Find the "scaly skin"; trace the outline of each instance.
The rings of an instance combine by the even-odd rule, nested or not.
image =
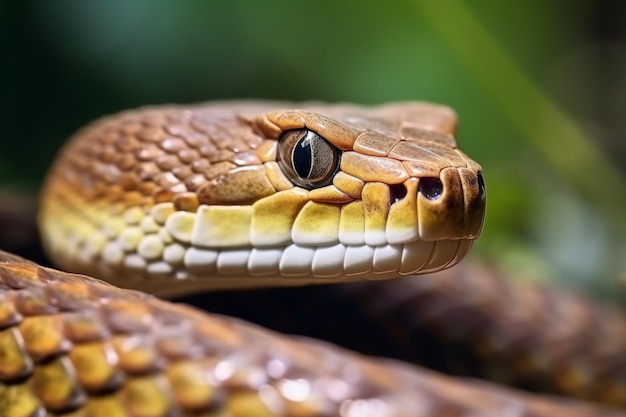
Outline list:
[[[3,252],[0,256],[0,414],[4,417],[58,416],[111,417],[217,416],[228,417],[423,417],[534,416],[617,417],[626,415],[617,411],[563,400],[542,398],[499,388],[485,383],[457,380],[394,361],[369,359],[317,341],[284,337],[234,319],[204,313],[188,307],[165,302],[143,293],[117,288],[90,277],[65,273],[37,265]]]
[[[369,323],[382,333],[391,348],[389,355],[416,362],[424,353],[425,332],[433,339],[431,348],[448,354],[439,360],[449,363],[441,367],[463,374],[483,377],[532,390],[576,397],[626,408],[626,313],[615,306],[594,304],[591,300],[564,290],[512,282],[484,265],[466,263],[458,268],[453,268],[431,276],[395,281],[389,285],[382,283],[359,283],[341,287],[343,301],[361,310]],[[403,332],[399,325],[390,327],[389,323],[400,323],[413,332]]]
[[[307,104],[297,111],[284,103],[240,102],[186,107],[170,106],[133,111],[100,120],[79,133],[60,155],[43,188],[40,221],[45,245],[54,260],[69,270],[91,273],[126,287],[139,288],[168,296],[207,289],[389,278],[441,270],[460,262],[480,233],[485,213],[485,197],[480,166],[457,149],[453,135],[456,119],[449,108],[421,103],[395,104],[372,108]],[[396,364],[371,362],[307,342],[286,342],[241,324],[232,324],[145,296],[31,266],[19,261],[5,264],[8,321],[5,336],[5,385],[0,398],[8,416],[51,414],[160,416],[179,415],[261,416],[390,415],[501,415],[522,409],[529,415],[607,415],[608,411],[502,391],[489,385],[470,386]],[[311,186],[311,179],[322,175],[320,185]],[[309,156],[299,150],[310,142]]]
[[[127,277],[117,284],[167,296],[206,289],[284,285],[386,278],[440,270],[458,263],[481,232],[485,211],[485,194],[481,182],[480,166],[458,150],[452,133],[456,120],[454,113],[445,107],[422,103],[400,103],[371,108],[345,105],[295,104],[268,102],[229,102],[187,107],[175,106],[146,108],[101,119],[79,132],[60,154],[47,178],[41,198],[40,222],[44,245],[56,263],[68,270],[88,273],[111,280]],[[335,173],[331,166],[332,182],[313,187],[294,186],[297,180],[277,159],[290,159],[281,137],[303,129],[321,135],[341,156]],[[438,182],[440,195],[426,197],[429,180]]]

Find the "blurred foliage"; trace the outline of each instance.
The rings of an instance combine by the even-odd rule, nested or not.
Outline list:
[[[623,210],[626,204],[625,167],[626,50],[625,7],[620,1],[558,0],[547,2],[526,2],[395,0],[384,3],[369,1],[226,1],[97,0],[13,0],[0,3],[0,42],[4,56],[0,77],[3,84],[0,114],[0,185],[35,191],[58,147],[78,127],[100,115],[143,104],[251,97],[297,100],[310,99],[372,103],[394,100],[425,100],[448,104],[458,111],[460,118],[459,140],[462,148],[483,164],[489,192],[488,218],[483,239],[475,246],[477,255],[497,260],[522,277],[560,277],[575,285],[592,286],[601,292],[610,292],[620,271],[626,270]]]

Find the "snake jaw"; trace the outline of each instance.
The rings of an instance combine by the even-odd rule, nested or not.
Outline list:
[[[202,288],[215,288],[387,278],[442,269],[461,260],[481,230],[485,203],[479,178],[480,166],[457,150],[453,135],[454,115],[448,108],[416,103],[372,107],[312,105],[305,110],[276,110],[285,105],[266,104],[219,103],[214,106],[150,108],[107,118],[80,132],[59,158],[43,191],[40,222],[46,247],[65,268],[112,279],[128,274],[138,279],[117,281],[120,285],[143,288],[166,296]],[[291,132],[290,147],[306,138],[308,148],[297,156],[306,163],[286,170],[281,162],[295,154],[280,148],[285,132]],[[333,161],[337,165],[326,169],[306,164]],[[307,180],[294,184],[290,175],[307,176]]]

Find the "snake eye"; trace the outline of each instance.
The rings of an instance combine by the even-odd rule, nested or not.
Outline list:
[[[307,129],[286,131],[280,139],[278,146],[278,162],[283,172],[293,183],[308,189],[324,186],[330,184],[339,166],[340,158],[340,152],[323,137],[315,132]]]
[[[442,195],[443,191],[443,184],[438,178],[426,177],[420,179],[418,189],[424,196],[430,200],[436,200]]]

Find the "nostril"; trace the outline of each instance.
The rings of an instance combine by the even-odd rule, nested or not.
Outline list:
[[[436,200],[442,195],[443,191],[443,183],[437,178],[428,177],[424,178],[421,178],[419,182],[418,191],[422,193],[424,196],[430,200]]]
[[[407,192],[406,186],[403,184],[393,184],[389,186],[390,190],[391,204],[393,204],[401,200],[406,196]]]
[[[481,172],[480,171],[477,175],[478,186],[479,190],[479,197],[482,201],[486,200],[486,189],[483,176]]]

